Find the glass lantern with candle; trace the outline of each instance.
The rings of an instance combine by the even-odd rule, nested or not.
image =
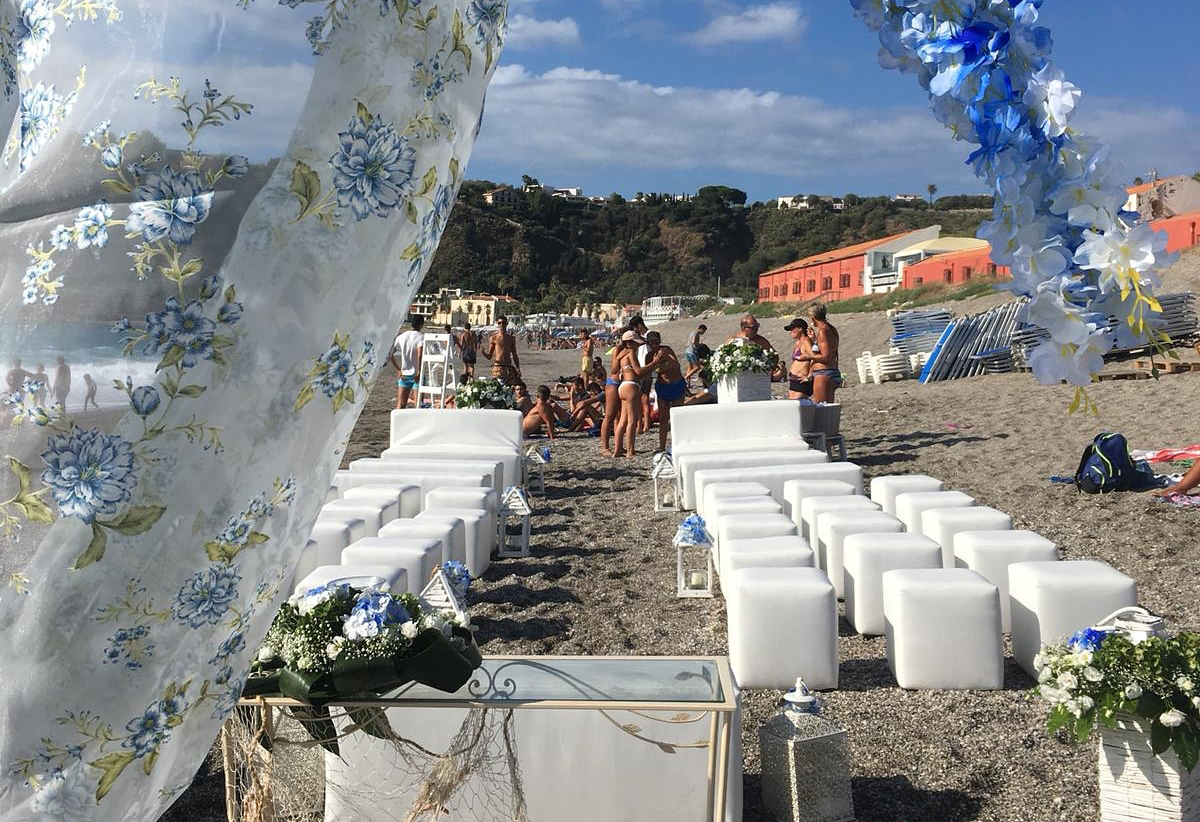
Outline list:
[[[713,583],[714,571],[712,553],[712,539],[702,518],[697,515],[691,515],[682,521],[672,542],[676,549],[677,567],[677,596],[681,598],[711,598],[713,594]]]

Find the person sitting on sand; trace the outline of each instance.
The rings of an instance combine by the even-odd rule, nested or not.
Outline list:
[[[715,403],[717,402],[717,385],[711,378],[706,366],[698,374],[702,386],[701,390],[690,395],[684,400],[683,405],[688,406]]]
[[[665,451],[670,430],[671,408],[682,403],[686,393],[686,384],[678,357],[672,348],[661,344],[661,335],[656,331],[649,331],[646,338],[651,354],[651,365],[658,375],[655,391],[658,401],[659,451]]]
[[[685,380],[689,380],[701,370],[701,364],[700,360],[699,349],[702,345],[701,338],[707,331],[707,326],[704,324],[700,324],[690,337],[684,353],[687,366],[687,370],[684,376]]]
[[[751,343],[759,346],[766,351],[775,350],[769,340],[759,334],[760,323],[752,314],[744,314],[740,321],[740,330],[728,338],[725,343],[737,342],[739,344]]]
[[[794,347],[788,367],[788,399],[812,399],[811,357],[813,352],[808,323],[803,318],[795,318],[783,329],[789,332],[794,342]]]
[[[1191,467],[1176,484],[1153,492],[1154,496],[1165,496],[1177,494],[1187,494],[1200,485],[1200,460],[1195,460]]]
[[[603,402],[603,391],[597,394],[589,390],[581,377],[575,377],[572,381],[571,393],[569,397],[571,421],[569,431],[578,431],[590,422],[593,426],[598,427],[601,421],[601,412],[598,406]]]
[[[818,403],[833,403],[836,389],[842,386],[843,379],[838,367],[839,334],[836,328],[827,321],[827,307],[821,303],[815,303],[809,311],[813,333],[811,353],[801,359],[810,363],[812,367],[811,374],[813,381],[812,400]]]
[[[520,365],[515,336],[507,330],[508,326],[507,316],[500,316],[496,322],[498,330],[489,337],[487,345],[481,351],[484,357],[492,361],[492,376],[510,384],[514,384],[521,378]]]
[[[555,431],[559,423],[559,410],[550,399],[550,388],[544,384],[537,387],[537,397],[531,408],[526,414],[523,421],[523,434],[527,436],[545,432],[551,440],[557,439]]]
[[[86,388],[85,398],[82,411],[87,412],[89,403],[98,410],[99,408],[96,398],[98,386],[89,373],[84,373],[83,378]]]
[[[534,407],[534,401],[529,395],[526,384],[521,380],[517,380],[513,386],[515,409],[522,412],[522,414],[526,414]]]

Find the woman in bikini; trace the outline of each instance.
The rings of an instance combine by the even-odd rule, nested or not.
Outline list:
[[[613,456],[611,444],[612,433],[619,419],[621,405],[618,391],[619,383],[618,361],[626,346],[618,340],[610,352],[610,364],[608,374],[604,379],[604,414],[601,422],[600,439],[602,456]]]
[[[790,334],[794,342],[794,347],[788,369],[788,399],[811,399],[812,395],[811,361],[810,360],[813,350],[807,322],[801,318],[794,318],[785,328]]]
[[[614,360],[614,373],[619,375],[618,395],[621,403],[620,417],[615,426],[615,446],[614,457],[626,456],[631,459],[636,456],[634,444],[642,414],[642,396],[641,381],[645,375],[653,370],[653,364],[639,368],[637,357],[638,348],[645,342],[635,331],[626,331],[621,338],[622,343]]]

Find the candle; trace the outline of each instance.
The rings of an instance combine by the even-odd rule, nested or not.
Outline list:
[[[705,588],[705,574],[701,571],[691,571],[689,575],[689,588],[696,589]]]

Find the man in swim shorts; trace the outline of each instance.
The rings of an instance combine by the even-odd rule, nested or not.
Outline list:
[[[520,365],[516,347],[516,337],[507,330],[508,326],[507,317],[501,316],[496,320],[498,329],[489,338],[487,346],[482,352],[484,357],[492,361],[492,376],[501,380],[510,385],[515,384],[520,378]]]
[[[670,430],[670,421],[671,409],[683,402],[686,391],[686,384],[677,355],[672,348],[661,344],[661,335],[656,331],[649,331],[646,336],[646,341],[650,351],[650,361],[658,375],[655,389],[658,405],[659,451],[665,451]]]
[[[464,329],[458,336],[458,343],[461,353],[464,375],[470,378],[474,378],[474,371],[477,360],[477,341],[475,333],[471,328],[470,323],[464,323]]]
[[[396,409],[407,408],[413,390],[419,382],[420,368],[424,337],[423,332],[424,316],[413,317],[411,329],[398,334],[389,355],[389,360],[397,374],[397,396]]]

